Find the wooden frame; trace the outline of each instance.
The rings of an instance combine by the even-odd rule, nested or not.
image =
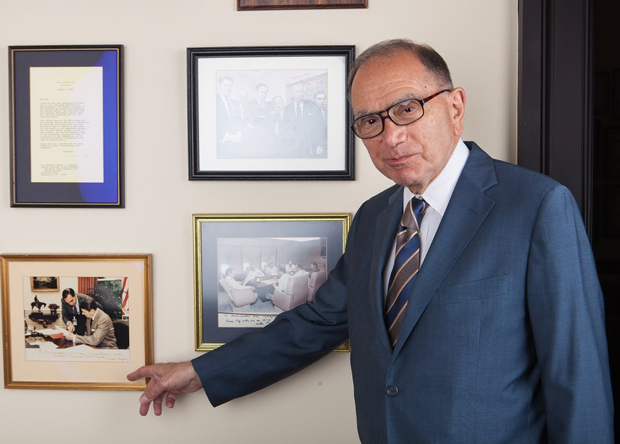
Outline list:
[[[125,376],[139,366],[153,364],[151,273],[151,255],[32,255],[2,254],[0,258],[4,368],[4,387],[12,389],[135,390],[144,390],[146,381],[128,382]],[[78,324],[76,318],[85,317],[83,312],[71,315],[73,307],[63,301],[64,292],[70,298],[69,288],[73,289],[79,303],[93,298],[99,309],[92,321],[104,327],[107,318],[114,332],[115,344],[100,343],[95,345],[69,335],[67,323]],[[31,288],[32,276],[58,276],[58,288],[64,288],[63,293],[41,293]],[[95,330],[92,334],[84,332],[82,337],[98,340]],[[85,325],[90,326],[90,320]]]
[[[237,0],[237,10],[241,11],[246,10],[273,10],[296,9],[335,9],[368,8],[368,0]]]
[[[212,350],[242,335],[267,325],[283,310],[269,294],[275,295],[278,286],[271,275],[265,274],[263,282],[250,283],[250,275],[247,271],[251,264],[266,272],[270,262],[285,268],[289,261],[300,262],[305,269],[314,261],[325,275],[334,267],[344,250],[351,219],[351,214],[275,214],[219,215],[193,214],[195,305],[195,335],[197,351]],[[230,276],[236,281],[241,292],[249,293],[250,300],[243,294],[244,301],[236,301],[222,282],[231,268]],[[336,351],[349,351],[348,341]],[[240,289],[240,285],[254,289]]]

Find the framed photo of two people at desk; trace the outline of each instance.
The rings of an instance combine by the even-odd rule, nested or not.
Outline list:
[[[277,179],[354,180],[354,140],[349,129],[351,122],[351,109],[347,99],[347,77],[354,58],[354,46],[299,46],[295,47],[247,47],[187,48],[188,97],[189,180],[272,180]]]
[[[218,215],[194,214],[193,219],[195,301],[195,334],[197,351],[212,350],[244,334],[264,327],[273,322],[277,315],[303,304],[314,304],[317,300],[317,292],[343,254],[351,218],[351,214],[274,214]],[[349,351],[348,341],[339,347],[336,351]]]
[[[0,258],[4,360],[4,388],[29,389],[132,390],[143,390],[146,385],[144,380],[136,383],[128,382],[124,376],[138,366],[151,364],[153,360],[151,291],[151,254],[120,255],[32,255],[2,254]],[[32,282],[56,282],[43,289]]]

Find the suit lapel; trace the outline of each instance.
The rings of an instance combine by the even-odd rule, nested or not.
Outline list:
[[[377,333],[380,341],[391,353],[392,348],[388,336],[383,315],[384,307],[383,269],[386,261],[391,249],[396,231],[402,214],[402,201],[403,190],[400,186],[388,199],[388,203],[384,210],[378,214],[376,220],[374,242],[372,254],[372,258],[381,258],[378,260],[372,260],[370,269],[369,280],[370,290],[368,294],[371,299],[373,316]]]
[[[397,355],[436,291],[480,227],[496,202],[485,194],[486,190],[497,183],[493,160],[475,145],[468,143],[468,147],[472,150],[456,186],[429,251],[421,268],[412,289],[405,317],[393,355]]]

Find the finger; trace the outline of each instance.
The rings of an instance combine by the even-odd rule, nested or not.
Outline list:
[[[153,408],[154,414],[159,417],[162,413],[162,403],[164,395],[165,394],[162,394],[156,398],[153,402]]]
[[[150,405],[150,403],[140,404],[140,415],[142,416],[146,416],[148,413]]]
[[[160,380],[158,380],[154,377],[152,377],[142,395],[140,398],[140,403],[155,402],[157,399],[162,397],[168,390]],[[159,399],[159,403],[161,404],[161,399]]]
[[[149,366],[144,366],[130,373],[126,376],[128,380],[133,381],[149,376],[150,376]]]
[[[172,392],[168,392],[166,396],[166,406],[169,408],[173,408],[180,393],[181,392],[173,391]]]

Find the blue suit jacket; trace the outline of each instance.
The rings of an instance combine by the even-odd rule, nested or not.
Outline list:
[[[567,189],[547,177],[492,159],[473,143],[468,143],[471,153],[412,290],[406,317],[395,350],[391,349],[383,320],[382,270],[402,213],[402,187],[394,186],[366,202],[357,213],[350,230],[346,251],[316,296],[317,302],[282,314],[270,326],[255,334],[248,335],[192,361],[214,406],[259,389],[303,368],[349,337],[359,434],[363,444],[399,443],[609,443],[613,443],[613,409],[604,325],[603,301],[591,250],[576,203]]]

